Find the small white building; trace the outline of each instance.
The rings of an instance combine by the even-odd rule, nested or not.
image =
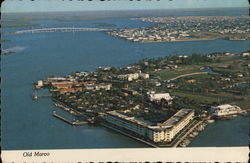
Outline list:
[[[44,86],[43,85],[43,81],[42,80],[38,80],[37,82],[37,86],[40,87]]]
[[[243,52],[241,55],[241,56],[246,57],[246,56],[250,56],[250,52]]]
[[[210,109],[213,115],[216,116],[220,117],[221,116],[225,116],[239,113],[240,111],[241,113],[241,108],[235,105],[225,104],[224,105],[214,106],[210,107],[212,108]]]
[[[149,79],[149,74],[143,73],[141,73],[139,74],[140,78],[145,79]]]
[[[162,93],[148,92],[147,95],[150,101],[160,101],[161,99],[165,99],[167,101],[171,101],[173,99],[170,95],[169,93]]]

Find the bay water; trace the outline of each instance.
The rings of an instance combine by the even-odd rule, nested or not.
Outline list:
[[[36,101],[32,100],[31,96],[34,92],[33,87],[33,83],[40,79],[44,79],[50,76],[63,76],[78,71],[93,71],[99,66],[112,66],[119,67],[134,63],[145,58],[154,58],[177,54],[185,55],[189,55],[193,53],[199,53],[206,54],[214,52],[227,52],[238,53],[249,50],[249,40],[239,41],[232,41],[220,39],[215,40],[203,41],[173,42],[151,43],[135,43],[122,39],[113,37],[102,32],[94,31],[87,32],[72,32],[30,33],[17,35],[5,34],[2,39],[11,40],[2,44],[2,49],[8,49],[14,47],[22,47],[14,54],[1,56],[1,71],[2,81],[1,86],[2,106],[2,148],[6,150],[31,149],[52,149],[113,148],[142,148],[148,146],[113,131],[97,125],[89,125],[74,127],[59,120],[52,116],[53,109],[65,116],[73,118],[63,111],[53,105],[52,100],[48,97],[40,98]],[[235,119],[226,121],[218,121],[208,126],[191,144],[192,147],[205,146],[244,146],[248,145],[248,129],[249,131],[248,117],[236,117]],[[104,23],[115,24],[115,27],[104,27],[107,28],[118,28],[141,27],[151,26],[152,23],[141,22],[122,17],[124,18],[112,18],[70,22],[66,21],[49,20],[38,20],[34,23],[39,23],[41,27],[63,27],[67,26],[84,27],[94,27],[96,23]],[[30,27],[20,27],[18,28],[6,28],[5,31],[16,31],[22,29],[30,29]],[[48,90],[44,90],[38,93],[48,94]],[[192,15],[198,15],[200,12],[193,12]]]

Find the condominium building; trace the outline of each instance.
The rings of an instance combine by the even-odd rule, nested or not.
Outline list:
[[[131,132],[141,137],[143,137],[157,143],[160,142],[171,142],[176,135],[194,118],[194,110],[188,109],[181,109],[174,115],[163,123],[155,125],[151,125],[147,123],[140,120],[138,120],[134,117],[130,117],[121,113],[119,113],[115,111],[111,111],[106,114],[105,119],[108,122],[121,129],[126,129],[124,130],[130,133],[132,133]]]

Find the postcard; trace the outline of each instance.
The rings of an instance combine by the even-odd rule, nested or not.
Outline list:
[[[249,138],[250,85],[250,61],[249,40],[250,36],[249,19],[249,5],[247,0],[139,0],[91,0],[5,0],[1,6],[1,105],[2,153],[1,157],[3,162],[155,162],[247,162]]]

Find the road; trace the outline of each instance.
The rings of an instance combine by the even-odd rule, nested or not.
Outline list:
[[[191,73],[180,75],[176,77],[172,78],[167,81],[170,81],[175,80],[183,77],[195,75],[204,74],[208,74],[208,72],[193,72],[195,73]]]

